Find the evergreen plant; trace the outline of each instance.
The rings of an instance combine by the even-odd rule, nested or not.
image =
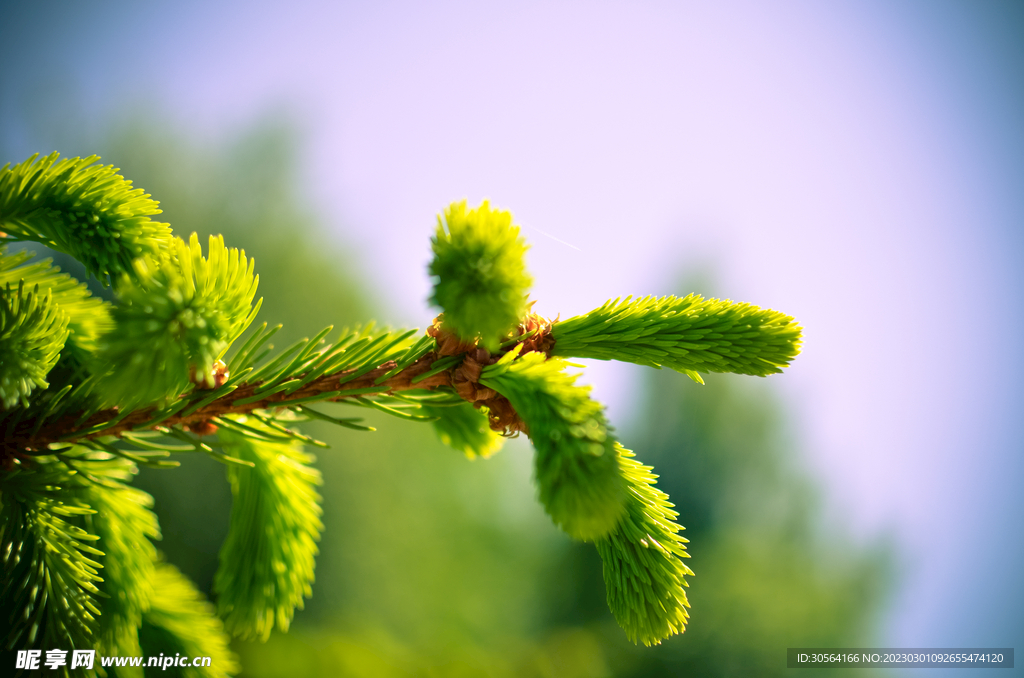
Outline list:
[[[527,247],[508,211],[456,202],[440,215],[432,243],[433,304],[442,312],[426,331],[377,329],[372,324],[334,334],[332,326],[277,352],[269,342],[280,327],[256,326],[258,281],[251,258],[212,236],[204,249],[195,233],[186,242],[157,220],[158,203],[95,157],[60,159],[56,153],[0,169],[0,429],[0,550],[5,572],[0,594],[0,636],[6,649],[95,649],[99,655],[188,654],[215,658],[194,675],[229,676],[238,670],[228,646],[229,636],[266,640],[275,627],[285,632],[311,590],[320,531],[320,477],[306,448],[325,445],[299,431],[302,421],[320,420],[351,429],[370,430],[358,419],[323,410],[330,401],[432,425],[443,442],[473,458],[493,455],[506,437],[526,433],[535,446],[535,476],[540,500],[553,522],[575,539],[594,543],[603,560],[608,606],[630,640],[650,645],[683,631],[687,621],[685,542],[668,497],[655,486],[655,474],[617,440],[601,406],[578,381],[571,358],[618,360],[681,372],[702,384],[702,373],[725,372],[762,376],[780,372],[799,352],[800,328],[788,315],[742,303],[692,296],[615,299],[584,315],[553,321],[532,312],[524,256]],[[130,485],[140,466],[172,468],[178,454],[207,454],[225,465],[234,500],[214,586],[215,608],[156,550],[160,532],[149,495]],[[85,285],[25,252],[7,252],[7,243],[34,241],[75,258],[115,295],[112,303],[92,296]]]

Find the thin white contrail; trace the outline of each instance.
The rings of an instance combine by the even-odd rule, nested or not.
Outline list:
[[[581,249],[569,243],[547,233],[535,227],[531,226],[526,226],[526,227],[543,235],[553,240],[569,247],[577,251],[583,252]]]

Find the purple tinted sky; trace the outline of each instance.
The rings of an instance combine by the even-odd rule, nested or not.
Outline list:
[[[903,646],[1012,645],[1024,639],[1020,622],[1024,462],[1020,417],[1024,120],[1024,11],[1021,4],[956,2],[828,3],[536,3],[338,3],[91,3],[91,10],[50,2],[8,10],[0,29],[7,55],[0,85],[0,131],[9,147],[29,152],[18,102],[40,74],[79,85],[92,115],[144,98],[206,135],[226,134],[273,108],[288,110],[307,133],[304,163],[313,196],[396,304],[398,319],[423,325],[428,319],[427,242],[435,212],[453,198],[487,198],[513,210],[533,245],[529,260],[541,313],[572,315],[619,294],[672,293],[683,265],[716,270],[714,293],[793,313],[806,328],[806,351],[776,386],[789,396],[810,461],[830,492],[830,508],[863,536],[894,527],[906,556],[906,586],[898,594],[884,643]],[[605,366],[590,374],[598,396],[610,402],[613,419],[628,416],[631,370]],[[46,54],[30,54],[22,47],[48,37]]]

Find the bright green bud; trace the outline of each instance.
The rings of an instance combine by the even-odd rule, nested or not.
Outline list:
[[[209,237],[209,257],[203,257],[197,236],[193,234],[188,245],[176,237],[162,256],[141,258],[134,262],[135,279],[124,275],[118,286],[118,301],[113,312],[116,328],[103,337],[100,350],[102,366],[108,373],[100,385],[114,404],[147,404],[178,395],[188,384],[191,370],[200,375],[209,375],[215,362],[252,321],[258,308],[251,307],[259,278],[253,274],[253,262],[236,249],[227,250],[221,236]]]
[[[699,372],[726,372],[762,376],[780,372],[800,351],[801,329],[791,317],[778,312],[728,300],[706,299],[692,293],[683,299],[672,296],[616,299],[589,313],[555,323],[551,332],[555,342],[552,354],[567,357],[619,360],[655,367],[665,366],[686,374],[702,384]]]
[[[536,449],[535,472],[541,502],[555,523],[571,536],[581,540],[596,540],[611,532],[624,514],[625,485],[620,475],[614,440],[601,405],[589,397],[590,387],[576,385],[577,376],[565,372],[566,363],[558,359],[546,359],[543,353],[531,352],[514,361],[517,351],[511,351],[497,364],[484,368],[479,382],[505,396],[528,427],[528,433]]]
[[[17,166],[5,165],[0,171],[0,230],[17,240],[35,241],[70,255],[84,264],[88,272],[106,284],[118,275],[132,270],[132,261],[137,257],[156,254],[171,241],[171,231],[167,224],[152,221],[149,217],[160,213],[157,202],[119,175],[115,167],[94,165],[99,156],[58,160],[58,153],[40,158],[37,154]]]
[[[490,428],[486,413],[473,407],[470,403],[463,402],[456,405],[448,406],[422,405],[423,415],[437,418],[432,423],[438,436],[443,443],[464,454],[470,459],[490,457],[502,447],[505,438]]]
[[[694,575],[681,559],[689,556],[684,549],[686,541],[678,533],[681,527],[673,521],[678,514],[671,509],[668,496],[656,488],[652,468],[635,461],[633,453],[616,444],[618,462],[629,489],[626,515],[613,532],[595,544],[604,562],[604,577],[609,607],[631,641],[652,645],[672,635],[683,632],[688,618],[684,576]]]
[[[532,280],[526,271],[524,257],[527,246],[519,234],[519,227],[513,225],[511,212],[494,210],[486,200],[477,209],[467,210],[466,200],[449,206],[438,220],[438,227],[432,242],[434,258],[428,270],[435,280],[430,302],[444,311],[444,327],[469,342],[479,336],[481,344],[493,352],[497,350],[502,337],[512,329],[527,310],[527,294]]]
[[[68,316],[55,304],[49,291],[41,295],[37,286],[28,292],[23,281],[15,289],[9,284],[0,291],[0,400],[5,408],[11,408],[19,402],[26,403],[28,395],[37,388],[44,389],[48,387],[46,377],[57,361],[68,337]]]

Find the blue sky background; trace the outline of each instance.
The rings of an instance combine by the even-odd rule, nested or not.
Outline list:
[[[828,495],[826,524],[866,540],[891,533],[900,545],[900,583],[879,641],[891,647],[1024,646],[1024,545],[1021,319],[1024,224],[1024,3],[935,2],[628,3],[594,2],[459,3],[57,2],[0,4],[0,143],[16,162],[35,151],[63,150],[42,135],[40,117],[84,128],[139,105],[214,145],[268,115],[283,115],[300,129],[304,190],[340,243],[358,253],[362,270],[392,304],[392,321],[423,326],[428,320],[428,240],[435,214],[453,199],[492,199],[525,226],[539,312],[569,317],[620,295],[677,293],[684,274],[713,272],[705,292],[790,312],[807,328],[804,354],[774,384],[786,397],[806,462]],[[601,364],[587,374],[615,420],[629,419],[634,370]]]

